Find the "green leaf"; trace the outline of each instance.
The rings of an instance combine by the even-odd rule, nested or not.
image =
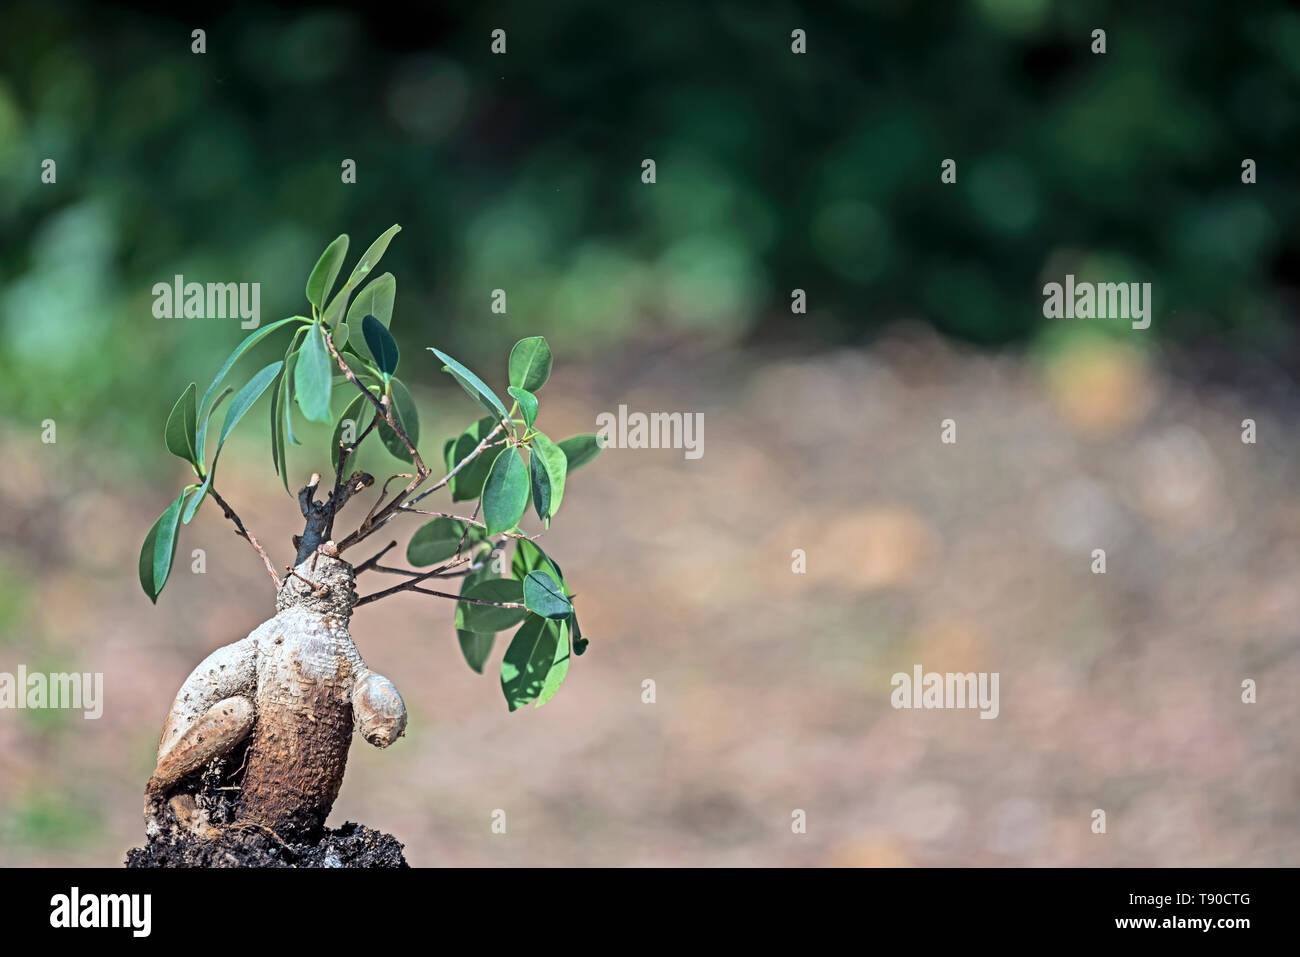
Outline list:
[[[283,365],[271,386],[270,421],[271,449],[276,474],[281,477],[286,491],[288,491],[287,474],[285,467],[285,448],[287,441],[281,408],[286,370]]]
[[[276,361],[258,371],[243,388],[236,393],[227,412],[219,436],[217,451],[214,456],[214,469],[216,459],[224,442],[233,428],[261,396],[283,367],[283,361]]]
[[[527,577],[528,573],[541,566],[547,559],[542,549],[533,542],[527,539],[517,539],[513,557],[511,573],[512,577],[522,582]]]
[[[535,392],[548,380],[552,365],[552,354],[544,337],[536,336],[519,340],[512,349],[509,359],[509,379],[512,386]]]
[[[392,313],[395,301],[396,281],[392,273],[386,272],[369,283],[358,293],[348,310],[347,323],[354,325],[359,323],[366,314],[374,315],[386,327],[390,327]]]
[[[567,462],[567,471],[571,472],[593,460],[602,450],[596,434],[588,433],[573,436],[558,443],[558,447],[564,452]]]
[[[293,322],[311,322],[304,317],[294,316],[276,322],[256,330],[243,340],[229,356],[208,388],[198,406],[198,410],[202,414],[219,385],[236,361],[250,348],[263,338],[285,324]],[[207,421],[205,417],[198,430],[196,438],[196,457],[201,464],[205,459],[205,441]],[[211,409],[207,409],[210,418]]]
[[[477,632],[496,632],[513,626],[523,620],[528,613],[526,608],[509,608],[465,602],[458,602],[454,625],[459,629]],[[524,599],[522,584],[514,579],[500,578],[489,578],[478,583],[462,593],[462,597],[494,602],[522,603]]]
[[[488,536],[511,530],[517,525],[527,506],[529,497],[529,478],[528,469],[518,448],[506,448],[494,461],[484,486],[482,498],[483,514]]]
[[[513,637],[503,659],[500,672],[502,689],[510,710],[515,710],[538,698],[545,686],[556,657],[557,643],[557,629],[548,626],[548,620],[539,616],[530,614]]]
[[[473,671],[481,674],[494,642],[496,632],[476,632],[457,627],[457,636],[463,656]],[[463,579],[460,594],[464,595],[477,584],[494,576],[487,565],[476,571],[472,571]]]
[[[573,613],[573,606],[565,596],[559,584],[552,576],[541,570],[535,570],[528,573],[523,582],[523,602],[529,610],[544,617],[552,619],[566,618]]]
[[[507,391],[518,403],[523,414],[526,426],[531,429],[536,419],[538,411],[538,401],[535,395],[527,390],[512,386]]]
[[[408,545],[406,554],[408,562],[417,567],[433,565],[454,557],[464,535],[467,546],[473,541],[466,533],[466,526],[463,522],[445,517],[437,517],[419,528],[412,537]],[[470,526],[472,531],[478,526]]]
[[[535,453],[530,457],[529,464],[531,496],[535,511],[544,524],[549,528],[550,490],[550,482],[539,456]]]
[[[272,386],[271,421],[272,448],[275,467],[285,491],[289,492],[286,458],[289,443],[300,444],[293,433],[291,423],[291,390],[293,366],[296,362],[299,344],[312,326],[303,326],[296,331],[285,353],[284,365]]]
[[[214,414],[225,399],[235,391],[233,387],[227,386],[216,398],[212,404],[199,427],[196,437],[197,442],[201,445],[208,424]]]
[[[325,300],[333,286],[341,267],[349,245],[349,240],[347,234],[341,234],[329,244],[319,258],[310,275],[306,287],[306,298],[318,311],[322,311]]]
[[[283,361],[276,361],[256,373],[250,381],[236,393],[227,412],[219,437],[218,444],[212,464],[202,485],[186,506],[183,515],[183,524],[189,524],[212,484],[220,452],[229,433],[262,394],[283,368]]]
[[[394,373],[398,364],[400,354],[397,344],[388,329],[373,315],[367,314],[363,319],[362,325],[363,337],[370,353],[374,360],[379,371],[387,377]]]
[[[197,460],[195,446],[197,425],[196,384],[191,382],[183,392],[170,413],[165,426],[165,443],[169,452],[201,468]]]
[[[373,315],[386,327],[390,326],[396,291],[396,279],[391,273],[385,273],[370,282],[361,290],[348,310],[346,324],[350,326],[360,326],[365,315]],[[363,339],[359,339],[354,344],[354,349],[368,357],[374,359]]]
[[[538,432],[532,437],[531,474],[534,506],[540,519],[546,521],[558,511],[565,489],[567,470],[567,459],[562,450],[543,433]]]
[[[512,577],[522,582],[533,570],[541,570],[552,576],[568,594],[559,566],[538,546],[530,540],[520,538],[517,542],[512,562]]]
[[[500,420],[508,417],[506,409],[495,393],[472,372],[452,357],[432,347],[427,347],[445,363],[444,370],[450,373],[468,394],[488,412]]]
[[[395,224],[374,241],[357,263],[344,286],[330,303],[324,314],[325,321],[332,327],[342,318],[352,292],[361,286],[385,252],[392,239],[402,227]]]
[[[572,620],[572,642],[574,655],[581,656],[585,651],[590,642],[582,636],[581,629],[575,612]]]
[[[337,471],[342,452],[340,444],[344,437],[345,424],[350,420],[352,424],[352,434],[349,445],[361,434],[368,425],[373,412],[368,414],[363,424],[363,416],[372,406],[365,396],[358,394],[346,406],[335,426],[331,440],[331,465]],[[349,459],[353,459],[356,452],[355,448]]]
[[[480,497],[491,466],[504,449],[503,447],[487,447],[451,478],[452,501],[474,500]],[[480,419],[456,439],[448,466],[449,471],[471,454],[496,428],[499,421],[489,415]]]
[[[314,324],[301,327],[295,332],[285,353],[281,382],[282,397],[279,404],[283,412],[283,426],[288,439],[284,447],[287,452],[288,444],[298,445],[302,444],[293,431],[292,422],[292,408],[294,396],[294,373],[301,350],[300,343],[312,328]],[[287,476],[284,477],[287,491]]]
[[[350,336],[350,329],[347,323],[345,322],[339,324],[332,334],[333,341],[336,350],[341,352],[347,343]]]
[[[217,397],[209,409],[199,429],[198,438],[201,443],[208,423],[225,398],[234,392],[233,387],[226,387]],[[185,513],[184,522],[188,523],[202,501],[201,496],[197,500],[191,501]],[[206,481],[202,487],[203,491],[201,495],[206,495]]]
[[[465,630],[457,630],[457,636],[463,656],[473,671],[482,675],[484,666],[493,646],[496,636],[496,632],[476,632]]]
[[[154,523],[142,544],[138,566],[139,580],[146,594],[155,605],[169,575],[178,539],[178,521],[185,498],[192,491],[192,487],[185,489]]]
[[[294,369],[294,381],[297,403],[305,418],[310,421],[327,422],[331,419],[330,404],[332,384],[331,359],[325,347],[320,323],[316,323],[308,334]]]
[[[567,624],[563,621],[547,620],[547,628],[555,632],[556,649],[550,669],[534,704],[535,707],[541,707],[552,698],[563,682],[569,669],[570,655]]]
[[[395,377],[389,380],[392,411],[398,423],[407,434],[413,446],[418,449],[420,426],[417,407],[405,385]],[[385,421],[381,420],[377,430],[381,440],[390,453],[399,459],[409,462],[415,462],[413,457],[400,437]]]
[[[365,252],[354,268],[349,278],[347,285],[353,288],[359,287],[365,280],[383,256],[392,240],[401,229],[400,225],[394,224],[376,239]]]

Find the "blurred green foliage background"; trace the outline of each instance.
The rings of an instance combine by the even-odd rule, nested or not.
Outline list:
[[[1154,283],[1157,335],[1291,358],[1298,342],[1288,317],[1300,271],[1296,119],[1300,61],[1300,13],[1284,4],[1133,4],[999,0],[936,5],[901,2],[654,4],[511,4],[432,11],[424,21],[388,8],[185,12],[44,1],[7,4],[0,59],[0,392],[7,414],[107,428],[130,444],[156,435],[169,402],[191,377],[202,381],[243,333],[229,320],[155,320],[151,286],[181,272],[189,281],[262,282],[262,322],[303,310],[302,282],[322,247],[339,231],[364,244],[395,220],[405,227],[384,265],[400,279],[394,330],[406,345],[436,341],[472,363],[540,330],[566,355],[593,357],[624,343],[782,339],[808,346],[869,338],[881,324],[904,316],[977,344],[1031,341],[1042,328],[1040,285],[1065,273]],[[807,289],[810,315],[790,316],[790,289]],[[489,312],[492,288],[509,294],[508,316]],[[958,184],[940,184],[940,162],[958,160]],[[491,55],[489,34],[506,28],[508,54]],[[807,30],[808,54],[791,54],[791,29]],[[1258,162],[1258,185],[1241,184],[1241,160]],[[1089,52],[1094,27],[1107,29],[1108,53]],[[57,160],[57,184],[41,183],[41,160]],[[643,185],[640,162],[656,159],[658,183]],[[339,182],[344,158],[357,161],[356,185]],[[191,53],[193,28],[207,30],[207,53]]]

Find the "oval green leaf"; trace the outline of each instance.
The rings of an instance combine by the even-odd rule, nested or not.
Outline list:
[[[577,617],[575,613],[571,620],[572,626],[572,640],[573,652],[575,656],[581,656],[585,651],[589,643],[589,641],[583,637]]]
[[[452,501],[474,500],[481,496],[485,481],[493,463],[503,450],[504,446],[486,448],[464,466],[451,479]],[[469,456],[496,428],[498,421],[491,416],[480,419],[456,439],[448,465],[449,471]]]
[[[478,632],[497,632],[513,626],[523,620],[528,614],[527,608],[514,608],[468,602],[458,602],[454,625],[459,629]],[[462,597],[491,602],[506,602],[518,604],[523,602],[522,584],[514,579],[498,578],[489,578],[478,583],[462,593]]]
[[[496,632],[476,632],[457,629],[457,635],[462,654],[470,668],[477,673],[482,674],[496,637]]]
[[[538,455],[534,453],[530,458],[529,462],[531,493],[534,509],[540,519],[549,527],[548,519],[550,506],[550,486],[549,479]]]
[[[512,561],[511,576],[522,582],[531,571],[539,570],[551,575],[567,595],[568,591],[558,565],[535,543],[527,539],[518,539]]]
[[[534,394],[522,388],[510,386],[507,391],[518,403],[527,427],[531,429],[536,419],[538,411],[538,400]]]
[[[199,426],[196,438],[196,456],[200,464],[205,460],[205,442],[207,419],[211,413],[208,403],[229,370],[244,353],[263,338],[285,324],[295,322],[306,323],[311,321],[302,316],[293,316],[270,324],[255,331],[245,338],[229,356],[206,391],[197,409],[202,413],[207,409],[207,415]]]
[[[408,543],[406,555],[408,563],[417,567],[434,565],[454,556],[464,535],[467,545],[470,540],[463,522],[445,517],[437,517],[419,528]]]
[[[547,619],[530,614],[513,637],[503,659],[500,672],[502,689],[511,712],[540,697],[555,660],[557,647],[557,629],[550,627]]]
[[[189,524],[212,484],[220,452],[229,433],[262,394],[283,368],[283,361],[278,360],[262,369],[242,388],[236,393],[227,411],[211,466],[201,487],[185,507],[182,518],[183,524]]]
[[[401,229],[400,224],[394,224],[376,239],[362,256],[350,275],[347,285],[354,289],[361,285],[383,256],[392,240]]]
[[[390,377],[396,370],[400,355],[397,343],[387,328],[374,315],[368,314],[363,317],[362,326],[363,336],[369,352],[380,372]]]
[[[371,403],[362,395],[358,394],[348,404],[335,425],[331,441],[331,465],[337,471],[342,454],[341,442],[345,440],[345,431],[350,421],[351,433],[347,444],[352,445],[369,424],[374,413]],[[356,449],[349,456],[350,461],[355,455]]]
[[[406,386],[398,378],[392,378],[389,382],[392,408],[395,418],[410,439],[413,446],[418,449],[420,425],[417,407]],[[411,464],[415,460],[401,438],[386,422],[382,420],[377,428],[381,441],[392,455]]]
[[[288,492],[284,456],[287,439],[285,433],[281,406],[285,373],[283,366],[270,386],[270,430],[273,464],[276,474],[282,478],[286,490]]]
[[[488,536],[511,530],[517,525],[527,506],[530,488],[528,469],[518,448],[506,448],[494,461],[488,475],[482,494],[483,514]]]
[[[532,469],[533,501],[539,518],[546,521],[558,511],[564,494],[567,472],[567,459],[562,450],[544,434],[539,432],[533,436],[531,461]]]
[[[534,613],[550,619],[558,619],[567,618],[573,611],[573,607],[558,583],[552,576],[541,570],[533,570],[523,580],[523,598],[525,606]]]
[[[183,392],[170,413],[165,426],[165,443],[168,451],[198,467],[196,454],[197,406],[196,400],[197,390],[196,384],[191,382]]]
[[[293,378],[298,406],[308,421],[330,422],[330,401],[332,385],[331,359],[324,344],[321,325],[317,323],[308,333],[294,369]]]
[[[390,326],[395,299],[396,285],[395,277],[390,273],[384,273],[363,287],[348,310],[346,324],[353,326],[360,325],[365,315],[373,315],[386,327]],[[357,340],[354,344],[354,349],[374,360],[363,340]]]
[[[347,234],[341,234],[329,244],[319,258],[309,277],[306,287],[307,300],[320,311],[338,275],[348,248],[349,240]]]
[[[547,627],[555,632],[556,647],[551,667],[535,702],[534,707],[541,707],[552,698],[566,677],[570,661],[570,653],[567,624],[563,621],[548,620]]]
[[[520,339],[512,349],[509,359],[509,379],[512,386],[535,392],[546,382],[550,375],[552,364],[552,354],[544,337],[537,336]]]
[[[176,547],[179,519],[184,501],[191,489],[187,487],[153,524],[142,545],[138,565],[139,580],[147,596],[155,603],[168,578]]]
[[[448,355],[433,347],[428,347],[429,351],[433,351],[445,364],[443,369],[453,376],[470,397],[490,413],[501,419],[507,418],[507,412],[501,401],[487,385],[466,367]]]
[[[487,658],[490,654],[495,638],[495,632],[475,632],[461,628],[457,628],[458,641],[464,658],[473,671],[482,675]],[[476,571],[472,571],[463,578],[460,594],[464,595],[480,582],[493,576],[490,569],[486,566]]]
[[[558,447],[564,452],[567,464],[567,471],[571,472],[594,459],[602,450],[596,434],[588,433],[573,436],[558,443]]]
[[[332,330],[336,323],[342,318],[344,311],[348,306],[348,301],[353,291],[361,286],[385,252],[391,240],[402,227],[395,224],[373,242],[357,263],[344,286],[329,304],[324,316],[326,322]]]

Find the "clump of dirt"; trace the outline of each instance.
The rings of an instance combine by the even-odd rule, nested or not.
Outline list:
[[[129,850],[125,863],[128,868],[196,867],[215,868],[238,867],[409,868],[403,854],[404,845],[391,835],[349,821],[337,829],[325,829],[316,842],[295,843],[286,841],[265,827],[237,822],[240,789],[247,748],[247,743],[180,782],[176,791],[192,794],[196,805],[206,812],[208,823],[219,829],[217,837],[205,841],[177,828],[149,838],[145,845]]]
[[[210,868],[243,867],[398,868],[409,867],[403,855],[403,845],[391,835],[349,821],[338,829],[327,829],[316,844],[292,844],[283,842],[266,830],[245,825],[237,825],[223,828],[214,840],[199,840],[175,831],[149,840],[144,846],[130,849],[125,864],[129,868],[178,867],[203,867]]]

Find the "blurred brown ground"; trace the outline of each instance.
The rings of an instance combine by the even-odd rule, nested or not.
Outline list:
[[[678,450],[611,450],[571,479],[563,510],[543,540],[573,584],[590,648],[547,707],[508,714],[496,678],[504,634],[483,677],[460,660],[447,601],[406,595],[358,610],[351,631],[369,665],[395,680],[411,711],[409,735],[385,753],[356,742],[332,824],[353,819],[399,836],[413,865],[1300,865],[1300,695],[1300,467],[1297,423],[1228,391],[1173,380],[1158,363],[1113,345],[1043,360],[965,352],[906,328],[870,349],[792,358],[752,352],[624,354],[600,370],[560,366],[542,394],[542,423],[555,438],[593,429],[594,412],[617,409],[704,412],[704,457],[691,462]],[[0,484],[0,669],[104,671],[106,708],[98,722],[63,712],[0,712],[0,864],[117,864],[142,837],[141,796],[163,717],[181,680],[213,648],[241,637],[274,611],[270,584],[254,555],[209,505],[183,534],[172,579],[155,609],[141,593],[135,573],[139,542],[183,473],[147,487],[96,487],[82,448],[38,445],[31,425],[6,424]],[[219,488],[282,564],[301,520],[269,471],[263,435],[249,431],[223,455]],[[893,711],[889,676],[919,663],[927,670],[1000,672],[1001,716],[981,721],[973,711]],[[475,416],[458,392],[420,393],[428,450]],[[1108,574],[1090,574],[1091,550],[1106,548]],[[939,443],[943,418],[958,421],[957,445]],[[189,573],[194,547],[207,549],[207,575]],[[1258,445],[1240,442],[1244,417],[1258,420]],[[1240,702],[1242,679],[1258,681],[1259,704]],[[1090,833],[1092,809],[1107,811],[1108,834]],[[807,550],[807,575],[791,573],[792,549]],[[507,811],[508,834],[490,832],[493,809]],[[807,834],[791,834],[792,810],[807,811]],[[640,701],[645,678],[656,681],[657,703]],[[367,574],[362,593],[393,580]]]

